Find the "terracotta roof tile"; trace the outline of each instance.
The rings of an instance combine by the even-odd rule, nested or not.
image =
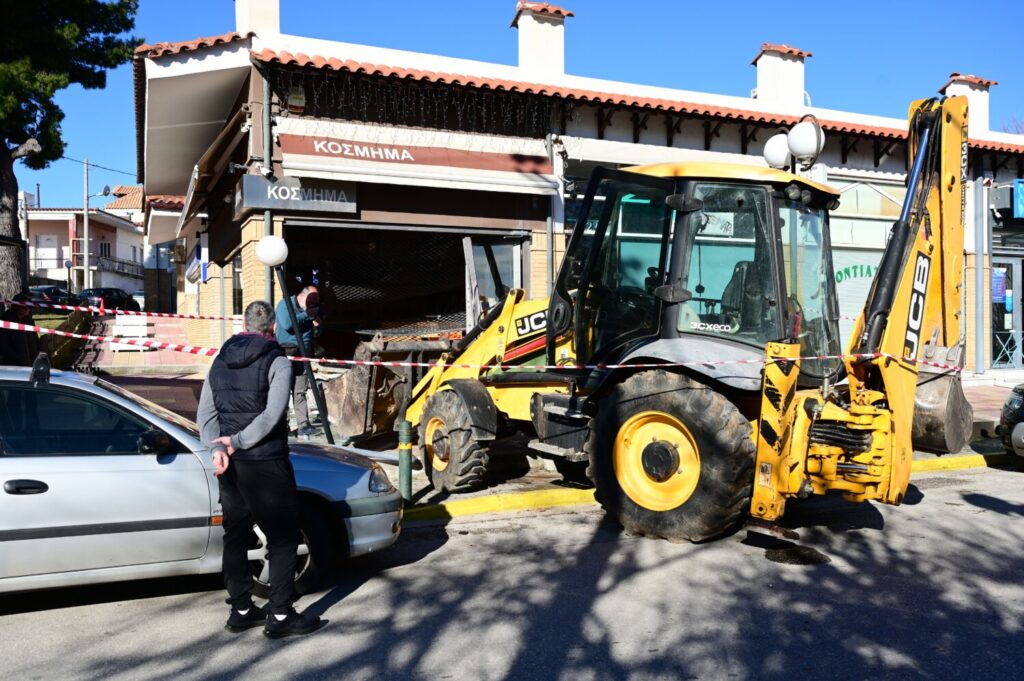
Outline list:
[[[517,3],[515,16],[512,22],[511,26],[516,27],[518,22],[519,17],[523,10],[528,10],[538,14],[549,14],[556,17],[566,18],[575,16],[573,12],[560,7],[543,2],[536,2],[525,0],[521,0]]]
[[[111,192],[117,198],[104,206],[104,209],[142,210],[144,200],[143,187],[139,185],[119,185]]]
[[[181,195],[158,195],[150,195],[146,197],[146,203],[148,207],[161,210],[184,210],[185,197]]]
[[[236,32],[230,32],[209,37],[200,37],[190,41],[172,42],[162,42],[152,45],[144,44],[135,49],[136,57],[147,57],[151,58],[188,52],[224,44],[228,44],[238,41],[246,40],[255,34],[250,32],[244,35]]]
[[[796,124],[800,117],[667,99],[639,97],[578,89],[561,86],[401,68],[348,60],[266,50],[251,53],[253,58],[262,62],[316,68],[463,86],[528,93],[588,102],[645,108],[665,112],[783,126]],[[868,125],[853,122],[818,119],[825,132],[850,134],[903,141],[907,136],[907,129]],[[985,140],[969,139],[970,147],[974,149],[1024,155],[1024,146]]]
[[[954,72],[950,74],[949,81],[938,90],[942,94],[949,86],[955,82],[961,82],[976,85],[986,88],[1000,84],[996,81],[973,75]]]
[[[793,125],[799,120],[794,116],[665,99],[640,97],[578,89],[561,86],[540,84],[392,67],[348,60],[282,52],[265,49],[251,55],[258,61],[304,67],[309,67],[430,82],[526,93],[590,102],[645,108],[661,111],[760,123],[771,125]],[[906,138],[906,131],[901,129],[867,126],[844,122],[820,121],[826,131],[844,132],[898,139]]]
[[[1019,145],[1002,142],[987,140],[969,139],[969,146],[973,149],[1013,154],[1024,154],[1024,145]]]
[[[777,44],[765,42],[761,46],[760,50],[750,64],[755,65],[758,59],[767,52],[776,52],[785,55],[794,56],[802,59],[813,56],[811,52],[802,50],[785,44]]]

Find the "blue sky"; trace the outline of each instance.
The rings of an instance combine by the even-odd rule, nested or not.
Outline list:
[[[816,106],[903,118],[910,100],[933,94],[953,70],[998,80],[992,91],[990,121],[994,131],[1024,119],[1024,72],[1012,32],[1024,23],[1024,1],[990,0],[982,5],[942,0],[919,2],[904,0],[841,2],[790,0],[785,3],[744,0],[701,2],[686,0],[567,0],[561,4],[577,14],[566,22],[566,70],[573,74],[748,97],[755,84],[755,68],[749,65],[762,42],[786,43],[814,53],[807,61],[806,87]],[[516,63],[516,33],[508,26],[514,14],[515,0],[281,0],[282,31],[286,33],[510,64]],[[131,66],[127,64],[109,73],[106,90],[85,91],[76,87],[61,92],[57,100],[67,115],[63,127],[67,155],[130,173],[90,170],[91,192],[99,192],[103,186],[135,182],[135,140]],[[234,30],[233,0],[142,0],[135,33],[149,42],[185,40]],[[39,182],[44,206],[82,205],[82,165],[64,159],[39,172],[17,166],[21,189],[34,192]]]

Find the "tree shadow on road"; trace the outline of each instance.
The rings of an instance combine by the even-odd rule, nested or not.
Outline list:
[[[270,643],[257,636],[217,635],[222,611],[198,612],[188,629],[139,651],[139,646],[102,658],[88,655],[94,632],[82,631],[79,673],[83,677],[226,678],[477,679],[818,678],[1013,678],[1019,675],[1024,608],[1011,596],[1019,586],[1024,523],[993,524],[991,514],[1022,514],[1020,498],[951,490],[921,480],[919,505],[905,509],[846,503],[829,497],[794,506],[785,521],[802,535],[792,546],[814,550],[828,561],[775,561],[768,552],[787,546],[751,544],[744,533],[702,545],[679,545],[627,536],[590,506],[571,511],[491,517],[407,531],[393,549],[353,562],[335,588],[318,596],[308,608],[333,622],[312,638]],[[137,637],[147,624],[140,614],[110,627],[105,635]],[[169,616],[182,605],[171,601],[163,606]],[[964,513],[952,510],[962,496]]]

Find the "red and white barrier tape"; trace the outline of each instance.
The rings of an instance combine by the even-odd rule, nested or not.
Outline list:
[[[114,343],[179,352],[212,357],[220,351],[215,348],[206,348],[148,340],[80,334],[14,322],[0,321],[0,328],[31,332],[105,343]]]
[[[216,320],[233,321],[241,319],[241,315],[225,317],[221,316],[197,315],[135,311],[92,306],[80,306],[63,304],[22,301],[0,301],[0,305],[13,305],[27,307],[68,311],[96,312],[102,314],[110,314],[126,316],[148,316],[164,318],[175,318],[197,320]]]
[[[629,368],[638,369],[692,366],[756,364],[764,364],[767,360],[763,358],[665,363],[614,364],[578,365],[573,364],[553,365],[523,365],[505,364],[483,365],[456,363],[329,359],[313,359],[301,357],[291,357],[292,361],[307,361],[348,366],[376,366],[394,368],[432,368],[436,366],[484,370],[496,369],[503,370],[527,370],[542,371],[564,369],[600,370]],[[79,334],[14,322],[0,321],[0,328],[39,333],[106,343],[115,343],[212,357],[218,354],[219,349],[201,347],[148,340]],[[886,353],[855,353],[846,355],[830,355],[799,357],[800,361],[817,360],[869,359],[887,358],[908,363],[933,367],[953,372],[962,371],[959,367],[926,360],[916,360]]]
[[[174,312],[150,312],[122,309],[116,309],[109,307],[96,307],[92,305],[65,305],[58,303],[43,303],[34,301],[16,302],[12,300],[0,300],[0,305],[21,305],[25,307],[34,307],[65,310],[71,312],[98,312],[102,314],[122,314],[128,316],[157,316],[171,318],[175,320],[208,320],[216,322],[233,322],[242,319],[242,314],[236,314],[229,316],[218,316],[214,314],[178,314]],[[841,315],[840,320],[847,322],[856,322],[860,317]]]

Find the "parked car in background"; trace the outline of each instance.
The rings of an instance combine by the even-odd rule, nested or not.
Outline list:
[[[122,289],[112,288],[90,288],[82,291],[79,297],[81,305],[133,311],[140,311],[141,309],[138,303]]]
[[[132,293],[132,298],[138,306],[139,310],[145,310],[145,294],[144,290],[140,289]]]
[[[53,371],[44,363],[39,369],[0,367],[0,528],[0,593],[146,578],[220,572],[222,549],[222,512],[209,449],[200,442],[197,425],[120,387],[83,374]],[[291,459],[303,507],[296,588],[306,593],[330,573],[336,559],[382,550],[395,542],[400,531],[401,497],[379,464],[338,447],[291,442]],[[248,555],[258,597],[270,594],[266,536],[254,526]]]
[[[78,298],[63,287],[55,285],[39,285],[29,287],[29,295],[31,301],[57,304],[74,305],[78,303]]]

